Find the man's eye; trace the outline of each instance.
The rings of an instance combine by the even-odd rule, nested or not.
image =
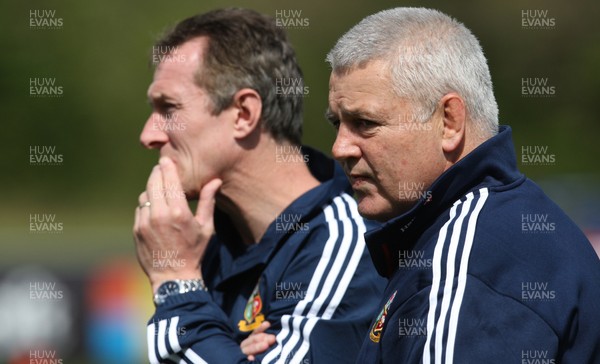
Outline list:
[[[339,130],[340,122],[339,120],[335,119],[328,119],[329,123],[337,130]]]
[[[377,124],[376,123],[369,120],[361,119],[359,119],[355,121],[356,126],[361,129],[368,129],[377,126]]]
[[[163,116],[168,120],[173,116],[176,111],[176,107],[173,105],[161,105],[161,106],[159,109],[160,114]]]

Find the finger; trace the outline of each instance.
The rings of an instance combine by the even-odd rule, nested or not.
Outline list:
[[[140,210],[139,206],[135,208],[134,220],[133,229],[134,234],[136,234],[139,228],[139,220]]]
[[[151,208],[147,210],[161,210],[166,207],[166,203],[164,197],[164,188],[162,174],[161,170],[159,165],[156,165],[152,170],[147,183],[146,189],[148,200],[151,204]]]
[[[256,358],[252,355],[248,355],[247,357],[248,361],[254,361],[255,359]]]
[[[243,341],[242,342],[240,346],[243,353],[247,355],[250,355],[257,354],[257,352],[255,348],[257,338],[253,337],[249,337]]]
[[[148,201],[148,197],[146,191],[144,191],[139,195],[138,200],[138,206],[139,206]]]
[[[215,197],[217,192],[222,184],[222,180],[218,179],[213,179],[205,185],[201,190],[197,208],[195,217],[198,222],[201,226],[212,225],[213,221],[214,208],[215,202]]]
[[[188,207],[187,202],[176,167],[172,160],[167,157],[161,157],[159,161],[163,179],[163,191],[166,203],[171,206]]]
[[[270,322],[266,321],[263,321],[257,328],[253,330],[252,334],[256,334],[265,332],[270,326]]]
[[[247,355],[251,353],[251,351],[249,348],[254,340],[254,338],[250,337],[248,337],[241,342],[240,347],[243,353]]]
[[[137,227],[136,230],[138,233],[141,226],[142,225],[148,222],[148,219],[150,214],[149,209],[150,211],[150,207],[140,207],[140,204],[141,205],[148,201],[148,196],[147,192],[144,191],[139,195],[138,200],[138,206],[136,209],[136,223]]]
[[[255,348],[258,342],[259,343],[261,339],[259,335],[257,334],[252,333],[252,334],[242,341],[241,346],[240,344],[243,353],[245,354],[249,354],[256,353]]]
[[[275,335],[263,333],[259,333],[249,337],[242,342],[241,347],[242,352],[247,355],[254,355],[263,353],[265,351],[272,345],[277,341]]]

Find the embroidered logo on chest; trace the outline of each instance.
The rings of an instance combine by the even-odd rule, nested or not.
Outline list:
[[[390,306],[394,299],[396,295],[397,291],[395,291],[384,306],[377,318],[377,319],[372,328],[369,335],[372,342],[378,343],[380,340],[386,317]]]
[[[246,332],[251,331],[258,327],[264,320],[264,316],[261,311],[263,306],[262,301],[259,290],[259,284],[257,284],[249,298],[243,313],[244,319],[239,321],[238,326],[241,332]]]

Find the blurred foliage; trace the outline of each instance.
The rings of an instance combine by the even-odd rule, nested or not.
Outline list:
[[[595,109],[600,83],[600,29],[598,25],[599,5],[592,0],[562,1],[433,1],[340,1],[238,0],[229,2],[180,0],[169,2],[149,0],[143,2],[54,0],[45,2],[38,1],[4,2],[0,6],[2,56],[0,60],[0,98],[3,112],[2,175],[0,186],[4,194],[0,209],[0,237],[9,248],[0,263],[15,264],[22,258],[16,251],[35,251],[29,258],[43,261],[52,257],[61,263],[72,264],[101,260],[104,252],[120,251],[133,254],[130,231],[138,195],[144,188],[147,177],[157,155],[140,147],[138,135],[149,112],[145,94],[152,76],[148,58],[153,41],[165,28],[190,15],[218,7],[233,6],[248,7],[275,16],[276,10],[297,9],[310,21],[309,27],[288,30],[311,92],[305,100],[305,142],[329,152],[335,134],[323,117],[327,101],[329,68],[324,61],[326,53],[343,33],[365,16],[380,10],[397,6],[421,6],[437,8],[465,23],[480,40],[488,58],[501,114],[501,123],[513,125],[516,147],[523,145],[547,146],[558,160],[554,166],[525,166],[521,169],[534,179],[570,174],[598,175],[600,171],[598,162],[600,125]],[[64,234],[36,236],[27,233],[29,213],[54,213],[65,226]],[[521,78],[546,76],[558,92],[553,98],[521,98]],[[521,10],[544,9],[557,21],[553,30],[521,30]],[[29,98],[29,78],[52,77],[65,89],[61,98]],[[34,30],[29,28],[29,12],[34,9],[53,9],[65,22],[60,30]],[[65,159],[61,166],[29,166],[29,146],[55,146]]]

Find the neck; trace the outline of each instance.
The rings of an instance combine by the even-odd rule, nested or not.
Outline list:
[[[310,172],[306,164],[302,162],[303,156],[297,151],[297,147],[284,146],[277,144],[269,138],[269,142],[250,151],[241,154],[240,159],[223,180],[223,184],[217,197],[217,206],[229,216],[245,244],[258,243],[272,222],[283,210],[304,193],[317,186],[319,182]],[[285,158],[280,157],[285,154]]]
[[[482,138],[473,133],[466,133],[458,148],[451,154],[446,155],[446,164],[444,170],[445,171],[452,167],[452,166],[465,157],[475,149],[489,138]]]

